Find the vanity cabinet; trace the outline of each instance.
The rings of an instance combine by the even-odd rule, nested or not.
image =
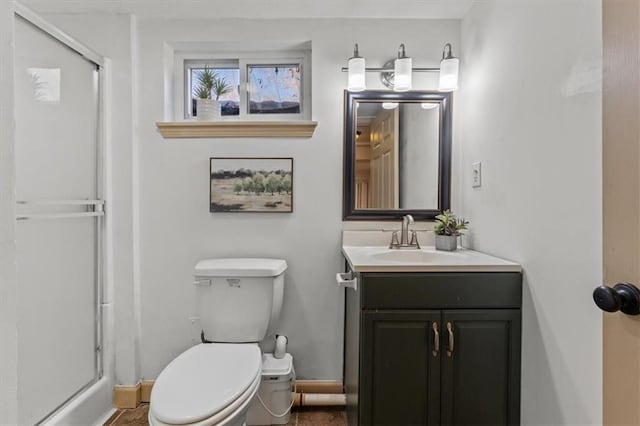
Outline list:
[[[349,425],[518,425],[520,417],[521,277],[520,272],[380,273],[357,273],[358,290],[346,289],[345,332],[345,384]]]

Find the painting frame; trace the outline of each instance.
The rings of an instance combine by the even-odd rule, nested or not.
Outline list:
[[[209,213],[293,213],[294,173],[294,157],[209,157]]]

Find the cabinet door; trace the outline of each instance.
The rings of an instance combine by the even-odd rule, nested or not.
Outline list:
[[[438,425],[440,418],[440,365],[441,351],[436,351],[434,323],[441,336],[440,311],[377,311],[363,313],[361,381],[360,425]]]
[[[442,425],[488,425],[495,426],[520,424],[520,341],[521,337],[520,310],[504,310],[459,310],[443,311],[442,318]]]

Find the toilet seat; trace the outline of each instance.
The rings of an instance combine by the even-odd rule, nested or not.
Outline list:
[[[221,423],[250,402],[258,388],[261,380],[261,352],[257,344],[235,344],[213,343],[194,346],[177,357],[162,371],[155,383],[152,391],[149,418],[153,425],[208,425]]]
[[[225,409],[217,413],[212,417],[196,422],[197,423],[180,424],[180,426],[210,426],[214,425],[223,426],[229,423],[227,420],[237,423],[238,419],[234,418],[234,414],[242,412],[247,410],[259,388],[261,381],[261,377],[259,374],[256,378],[255,383],[250,386],[241,397]],[[177,426],[174,424],[166,423],[162,422],[153,416],[153,412],[149,411],[149,422],[151,426]]]

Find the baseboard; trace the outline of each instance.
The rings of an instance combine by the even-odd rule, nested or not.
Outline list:
[[[146,403],[150,402],[150,397],[152,388],[154,384],[154,380],[144,380],[142,381],[141,382],[141,402]]]
[[[135,408],[142,403],[146,403],[150,402],[151,391],[154,384],[154,380],[144,380],[133,386],[115,386],[113,394],[113,407],[122,409]],[[343,393],[343,385],[342,381],[336,380],[296,380],[296,390],[298,393],[319,394],[339,394]]]
[[[343,389],[343,385],[342,381],[334,380],[296,380],[296,391],[299,393],[324,394],[339,394],[344,393]]]
[[[113,392],[113,407],[120,409],[130,409],[138,407],[142,401],[141,398],[141,383],[139,383],[134,386],[125,386],[115,385]]]

